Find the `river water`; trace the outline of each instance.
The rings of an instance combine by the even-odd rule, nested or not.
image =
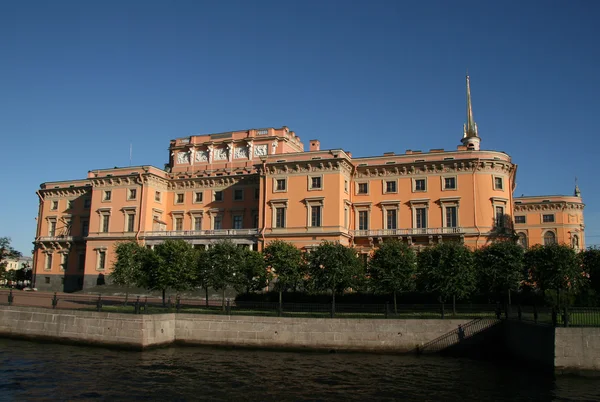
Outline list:
[[[335,400],[476,401],[600,401],[600,380],[592,378],[559,377],[518,366],[446,357],[422,356],[395,356],[368,354],[301,353],[203,347],[173,347],[140,352],[117,351],[94,347],[73,346],[0,339],[0,400],[28,401],[61,400],[175,400],[182,401],[205,400],[275,400],[280,401]]]

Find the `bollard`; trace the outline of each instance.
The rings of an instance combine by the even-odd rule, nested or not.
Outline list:
[[[226,301],[226,314],[229,315],[230,315],[231,311],[231,307],[229,298],[227,298]]]
[[[8,297],[8,302],[9,306],[13,304],[14,300],[13,291],[11,287]]]
[[[445,307],[443,302],[441,305],[441,318],[444,319],[445,315]]]
[[[172,300],[170,295],[168,298],[168,310],[170,311],[172,308]]]
[[[102,302],[101,295],[98,295],[97,303],[96,304],[96,308],[99,313],[102,309]]]
[[[53,297],[52,300],[52,307],[54,310],[57,306],[58,302],[57,293],[55,292]]]
[[[134,308],[134,314],[140,314],[140,296],[137,296],[136,303],[135,301]]]
[[[278,305],[278,311],[277,309],[278,317],[281,317],[283,312],[283,303],[282,303]]]
[[[330,318],[335,318],[335,303],[332,299],[331,305]]]
[[[178,313],[180,312],[181,304],[181,299],[179,295],[177,295],[176,300],[176,312]]]

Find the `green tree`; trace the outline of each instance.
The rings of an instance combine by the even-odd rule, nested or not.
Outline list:
[[[439,295],[440,302],[445,303],[448,299],[452,297],[453,303],[453,311],[456,315],[456,299],[463,299],[469,296],[475,288],[476,282],[476,278],[473,253],[463,244],[455,242],[445,242],[425,249],[420,252],[417,257],[418,265],[418,280],[422,287],[428,292]]]
[[[512,241],[499,241],[490,244],[483,248],[479,249],[475,252],[475,260],[479,282],[479,287],[482,292],[496,295],[498,302],[506,296],[510,302],[510,291],[514,291],[518,290],[521,282],[525,279],[524,274],[524,248]]]
[[[321,291],[328,290],[332,292],[332,303],[335,304],[335,295],[356,284],[364,275],[364,266],[358,257],[356,251],[337,242],[324,241],[318,246],[312,250],[308,256],[308,288],[315,291]]]
[[[232,242],[228,240],[224,240],[216,243],[209,250],[211,266],[210,273],[211,274],[210,281],[211,286],[216,290],[222,292],[222,307],[225,311],[225,293],[226,289],[235,285],[237,281],[236,276],[240,269],[243,259],[242,249]]]
[[[291,243],[277,240],[269,243],[264,249],[263,253],[266,265],[271,268],[271,273],[276,277],[275,288],[279,295],[279,302],[280,310],[282,307],[282,300],[283,292],[291,288],[297,287],[304,277],[306,272],[304,259],[301,251]]]
[[[194,285],[195,261],[192,247],[186,242],[182,240],[168,240],[155,247],[153,252],[147,253],[144,257],[143,270],[145,274],[143,281],[146,287],[152,290],[158,290],[162,291],[163,306],[166,304],[166,289],[172,289],[178,292],[189,289]]]
[[[600,249],[595,247],[590,247],[579,254],[581,261],[583,271],[585,276],[589,276],[591,289],[595,291],[598,294],[600,294]]]
[[[110,277],[113,283],[125,287],[126,294],[125,299],[125,304],[128,302],[129,288],[140,283],[140,277],[142,273],[142,269],[146,252],[144,247],[133,241],[129,242],[120,242],[115,245],[115,253],[116,257]]]
[[[556,298],[553,302],[558,308],[566,302],[564,296],[576,295],[587,283],[587,278],[582,268],[581,261],[574,249],[567,245],[563,244],[552,244],[550,245],[537,245],[529,249],[525,254],[525,264],[529,270],[529,274],[535,285],[540,290],[547,295],[547,291],[555,292]]]
[[[266,265],[264,257],[260,252],[246,249],[241,252],[242,261],[236,274],[236,279],[235,289],[240,293],[244,292],[248,293],[257,291],[266,288],[270,276],[266,268]]]
[[[195,268],[194,279],[194,285],[201,288],[205,291],[205,295],[206,307],[209,303],[209,295],[208,291],[210,287],[210,282],[212,275],[212,265],[211,261],[210,254],[207,250],[201,249],[194,249]]]
[[[396,240],[384,242],[374,253],[368,264],[368,268],[372,286],[378,291],[384,293],[393,294],[394,311],[397,315],[397,293],[407,292],[415,289],[416,265],[416,253],[406,244]]]

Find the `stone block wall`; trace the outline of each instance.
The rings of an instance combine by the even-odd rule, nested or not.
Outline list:
[[[555,328],[555,357],[554,364],[557,371],[564,373],[582,373],[596,371],[600,371],[600,328]]]

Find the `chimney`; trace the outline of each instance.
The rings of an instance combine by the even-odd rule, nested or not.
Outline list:
[[[320,149],[320,141],[318,140],[310,140],[310,147],[309,151],[319,151]]]

